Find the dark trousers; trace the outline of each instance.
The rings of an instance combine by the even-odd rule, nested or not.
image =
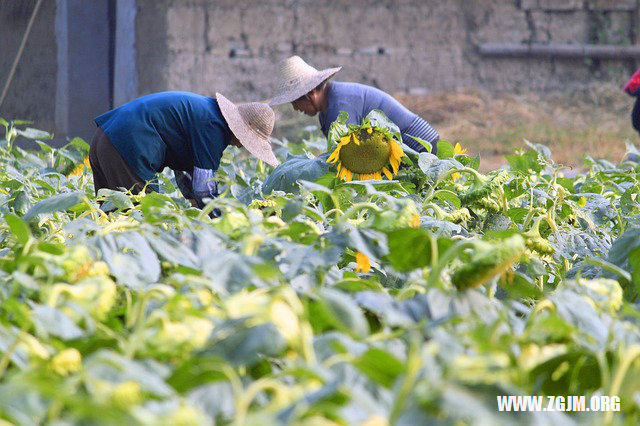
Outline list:
[[[123,188],[134,193],[140,192],[145,187],[145,182],[133,171],[120,154],[100,127],[98,127],[94,136],[90,144],[89,159],[93,173],[95,190],[96,194],[100,188],[105,188],[116,190]]]
[[[640,95],[639,95],[636,100],[634,107],[632,111],[632,124],[635,129],[640,133]]]

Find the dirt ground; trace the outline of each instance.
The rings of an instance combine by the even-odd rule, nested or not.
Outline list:
[[[493,170],[506,163],[504,157],[525,146],[523,140],[545,144],[550,148],[554,160],[576,170],[582,166],[585,154],[597,159],[603,158],[615,162],[621,161],[626,151],[625,141],[640,147],[640,138],[631,125],[630,115],[634,100],[623,92],[619,86],[607,83],[584,89],[541,95],[533,93],[509,94],[494,94],[478,91],[452,92],[440,92],[427,95],[394,95],[399,101],[432,124],[438,131],[442,139],[453,143],[458,142],[472,155],[481,154],[481,171]],[[317,126],[317,119],[295,113],[290,106],[278,107],[275,136],[293,138],[302,136],[301,129],[311,130],[312,126]]]

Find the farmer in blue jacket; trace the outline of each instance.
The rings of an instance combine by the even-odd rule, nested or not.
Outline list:
[[[227,145],[242,146],[258,158],[273,166],[278,164],[268,139],[274,126],[274,112],[268,105],[256,102],[236,105],[219,93],[213,98],[187,92],[174,91],[151,94],[134,100],[97,117],[95,121],[98,127],[90,147],[89,159],[93,173],[96,194],[100,188],[118,189],[124,188],[136,193],[145,188],[157,191],[157,185],[153,183],[154,175],[167,167],[173,169],[180,191],[195,206],[204,207],[203,198],[217,196],[217,184],[212,179]]]
[[[290,102],[295,110],[311,116],[318,114],[322,133],[327,136],[331,123],[335,121],[342,110],[348,113],[348,123],[360,124],[370,111],[377,109],[382,110],[388,118],[398,126],[402,135],[403,142],[414,150],[420,152],[427,150],[410,136],[415,136],[431,144],[431,152],[435,153],[439,134],[430,124],[409,110],[388,94],[371,86],[355,83],[328,81],[341,67],[324,69],[320,71],[311,66],[298,56],[292,56],[285,61],[280,69],[276,95],[270,101],[270,105],[278,105]]]
[[[624,86],[624,90],[630,95],[636,97],[636,101],[631,115],[632,119],[632,124],[635,129],[640,133],[640,68],[633,75],[626,85]]]

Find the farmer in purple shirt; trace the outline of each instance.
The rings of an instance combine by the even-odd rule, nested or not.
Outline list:
[[[270,105],[278,105],[291,102],[294,109],[310,116],[318,114],[322,133],[327,136],[331,123],[335,121],[342,110],[348,113],[348,123],[361,123],[368,113],[375,109],[382,110],[400,129],[404,143],[417,152],[426,152],[426,148],[410,136],[417,137],[432,145],[431,153],[435,153],[439,134],[430,124],[409,110],[388,94],[374,87],[356,83],[328,81],[341,67],[327,69],[320,71],[309,65],[298,56],[292,56],[285,61],[280,70],[277,93],[271,100]]]

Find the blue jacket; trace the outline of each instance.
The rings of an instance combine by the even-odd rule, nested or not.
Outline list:
[[[168,167],[174,170],[180,188],[186,198],[195,198],[200,205],[203,197],[213,197],[217,195],[217,187],[212,178],[219,165],[221,157],[231,138],[231,132],[221,112],[216,99],[192,93],[175,91],[150,94],[134,100],[97,117],[94,121],[105,133],[126,162],[139,177],[146,181],[152,180],[155,174]]]

